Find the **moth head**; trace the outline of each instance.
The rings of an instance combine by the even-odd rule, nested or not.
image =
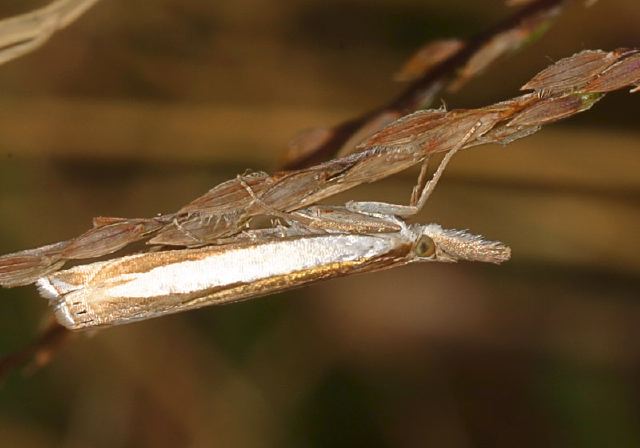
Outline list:
[[[501,242],[487,240],[480,236],[472,234],[466,231],[444,229],[437,224],[429,224],[421,228],[414,247],[414,253],[419,259],[449,262],[455,262],[459,260],[487,262],[499,264],[510,259],[511,249]]]

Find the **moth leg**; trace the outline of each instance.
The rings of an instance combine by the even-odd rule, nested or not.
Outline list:
[[[262,208],[264,213],[279,219],[287,225],[285,226],[279,226],[286,229],[286,235],[295,235],[304,234],[307,232],[317,233],[319,231],[313,224],[309,222],[309,217],[296,212],[285,212],[276,209],[264,203],[261,198],[258,197],[249,185],[244,180],[241,175],[237,177],[240,184],[247,192],[251,197],[254,203],[258,204]]]
[[[203,242],[200,238],[193,234],[181,224],[177,217],[173,219],[173,223],[177,230],[184,234],[186,236],[194,241],[194,242],[199,244]]]
[[[275,224],[272,220],[271,229],[259,229],[262,235],[279,230],[282,236],[302,235],[307,234],[339,232],[354,226],[354,220],[366,219],[362,213],[355,213],[351,211],[347,211],[348,217],[345,217],[344,207],[318,206],[313,206],[305,209],[288,212],[277,210],[263,202],[255,193],[242,177],[238,176],[238,181],[251,197],[253,202],[261,207],[263,212],[282,221],[286,225]]]
[[[433,192],[445,169],[451,159],[461,148],[459,145],[445,154],[443,159],[431,179],[425,183],[423,189],[419,189],[420,184],[417,185],[416,188],[412,194],[411,203],[397,215],[405,217],[415,215],[422,209]]]
[[[426,185],[427,179],[428,169],[428,165],[430,157],[428,155],[421,165],[421,167],[417,182],[412,191],[410,202],[410,204],[416,204],[420,196]]]
[[[238,175],[237,179],[240,184],[247,192],[252,199],[252,203],[258,204],[263,210],[265,213],[284,220],[288,222],[293,218],[288,214],[276,209],[266,204],[257,196],[253,190],[244,180],[244,176]]]
[[[413,189],[409,205],[396,204],[392,204],[381,202],[357,202],[351,201],[346,204],[347,209],[357,212],[366,213],[394,215],[402,217],[407,217],[415,215],[422,209],[434,190],[447,165],[454,155],[466,145],[475,132],[480,126],[482,122],[477,122],[469,131],[460,142],[447,152],[430,180],[425,183],[429,159],[429,155],[423,162],[416,186]]]
[[[446,166],[450,160],[457,151],[457,149],[452,149],[444,157],[433,176],[428,182],[424,183],[428,165],[428,158],[423,162],[418,181],[412,192],[411,200],[409,205],[395,204],[380,202],[357,202],[351,201],[346,204],[347,209],[352,211],[366,214],[383,215],[392,215],[404,217],[415,215],[424,205],[429,197],[432,193]]]

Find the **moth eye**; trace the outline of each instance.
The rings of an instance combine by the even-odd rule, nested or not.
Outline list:
[[[430,257],[434,255],[436,251],[436,246],[433,240],[429,237],[423,234],[419,239],[414,249],[417,256],[422,257]]]

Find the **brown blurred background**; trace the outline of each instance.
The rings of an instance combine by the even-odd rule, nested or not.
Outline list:
[[[27,376],[14,372],[0,389],[0,446],[34,447],[220,446],[225,447],[627,447],[640,446],[640,158],[639,97],[622,92],[607,96],[594,110],[506,147],[478,147],[456,156],[419,220],[477,232],[512,245],[514,259],[501,267],[476,264],[420,265],[338,280],[254,301],[178,315],[73,338],[46,368]],[[146,216],[174,210],[216,184],[249,168],[275,171],[289,139],[304,128],[336,123],[384,102],[402,89],[390,77],[413,50],[431,38],[472,36],[512,12],[500,2],[391,0],[303,1],[110,0],[102,2],[36,52],[0,68],[0,254],[72,237],[88,228],[92,216]],[[443,95],[448,107],[474,107],[515,96],[520,85],[552,61],[584,49],[640,45],[640,7],[637,0],[607,0],[588,8],[574,1],[541,41],[501,61],[456,94]],[[0,291],[0,354],[26,345],[43,326],[50,312],[32,287]],[[411,171],[328,202],[359,198],[406,202],[416,174]],[[3,18],[43,5],[44,1],[2,0],[0,14]]]

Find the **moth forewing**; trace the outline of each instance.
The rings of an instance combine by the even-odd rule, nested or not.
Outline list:
[[[39,279],[37,283],[41,294],[50,299],[60,323],[72,329],[123,323],[200,307],[210,304],[228,303],[302,285],[317,280],[343,275],[356,270],[377,269],[373,266],[379,261],[384,265],[391,263],[396,256],[402,259],[411,248],[410,242],[398,234],[362,235],[319,235],[279,239],[259,244],[233,245],[229,248],[211,247],[141,254],[72,268]]]

